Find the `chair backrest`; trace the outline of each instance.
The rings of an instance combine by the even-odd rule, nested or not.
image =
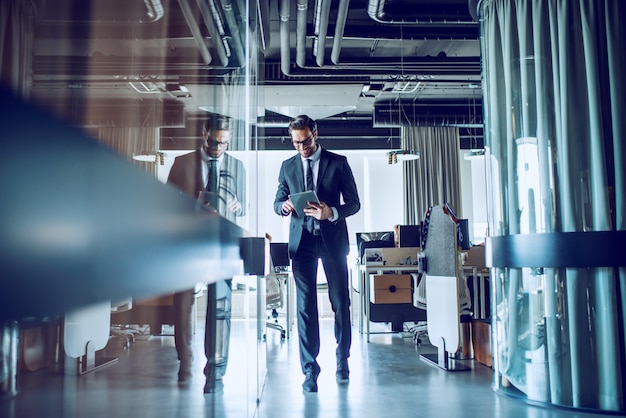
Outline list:
[[[288,250],[288,243],[270,243],[270,255],[275,274],[276,273],[289,271],[288,270],[290,266],[290,262]]]

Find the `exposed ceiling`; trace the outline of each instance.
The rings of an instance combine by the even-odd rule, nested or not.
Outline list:
[[[237,29],[239,22],[251,21],[249,27],[259,27],[254,45],[261,68],[258,77],[261,90],[258,118],[260,148],[271,149],[287,146],[283,141],[287,118],[304,112],[319,120],[321,135],[332,140],[335,148],[373,148],[388,147],[387,141],[401,123],[415,125],[460,126],[464,148],[482,148],[482,122],[479,33],[478,25],[470,12],[477,2],[461,0],[260,0],[247,19],[243,0],[34,0],[33,99],[50,107],[77,123],[88,126],[132,125],[131,114],[144,126],[159,126],[173,148],[184,148],[187,140],[197,135],[198,121],[206,111],[219,111],[211,99],[220,95],[220,80],[243,76],[245,33]],[[133,106],[138,112],[126,112],[127,106]]]

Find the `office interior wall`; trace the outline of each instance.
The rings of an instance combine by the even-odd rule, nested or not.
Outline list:
[[[402,163],[389,165],[384,152],[379,150],[346,150],[339,153],[347,157],[355,178],[361,201],[361,211],[347,219],[350,242],[355,245],[355,232],[387,230],[393,230],[393,225],[403,222],[402,194],[403,188]],[[250,219],[245,222],[250,225],[258,222],[258,230],[270,234],[274,242],[287,242],[289,232],[289,217],[281,217],[274,213],[273,204],[278,182],[280,166],[284,160],[294,155],[296,151],[258,151],[258,161],[254,152],[231,151],[232,155],[242,160],[246,166],[258,165],[258,170],[247,170],[258,174],[258,178],[249,182],[248,189],[257,188],[258,211],[247,215],[258,220]],[[158,177],[161,182],[166,182],[169,171],[175,157],[190,151],[168,151],[164,159],[164,164],[158,167]]]

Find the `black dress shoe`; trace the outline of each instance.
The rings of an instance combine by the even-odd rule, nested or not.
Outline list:
[[[317,379],[317,375],[312,372],[308,371],[305,376],[305,379],[302,385],[304,391],[309,392],[317,392],[318,390]]]
[[[349,369],[347,360],[338,360],[337,365],[336,378],[338,382],[345,382],[349,381]]]
[[[178,381],[181,382],[186,382],[192,379],[191,365],[188,363],[181,363],[179,367],[178,376]]]
[[[224,387],[222,379],[207,379],[203,391],[205,394],[222,392]]]

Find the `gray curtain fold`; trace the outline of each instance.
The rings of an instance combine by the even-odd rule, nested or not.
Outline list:
[[[132,160],[134,153],[156,153],[159,148],[159,128],[113,127],[107,127],[105,128],[98,128],[96,133],[97,141],[107,146],[120,155],[132,161],[147,172],[155,177],[157,176],[157,163]]]
[[[36,15],[36,8],[31,0],[0,1],[0,81],[9,87],[19,96],[26,98],[30,98],[30,93],[33,47],[33,28]]]
[[[459,212],[461,206],[459,184],[459,137],[458,128],[440,127],[419,127],[403,126],[402,131],[402,148],[417,151],[421,157],[417,160],[404,162],[404,186],[405,194],[404,198],[405,214],[404,223],[409,224],[417,224],[423,220],[427,209],[432,206],[440,204],[449,203],[457,210],[457,215],[461,216]]]
[[[626,32],[618,16],[626,16],[626,2],[607,0],[484,0],[480,5],[484,90],[484,114],[487,164],[490,234],[501,235],[624,230],[626,197],[624,129],[626,124],[626,83],[622,80],[626,69]],[[554,404],[613,411],[625,411],[624,377],[626,364],[624,336],[626,332],[626,280],[624,268],[566,269],[535,269],[530,267],[521,269],[498,269],[494,277],[494,354],[497,358],[494,380],[497,389],[506,390],[510,383],[530,399]]]

